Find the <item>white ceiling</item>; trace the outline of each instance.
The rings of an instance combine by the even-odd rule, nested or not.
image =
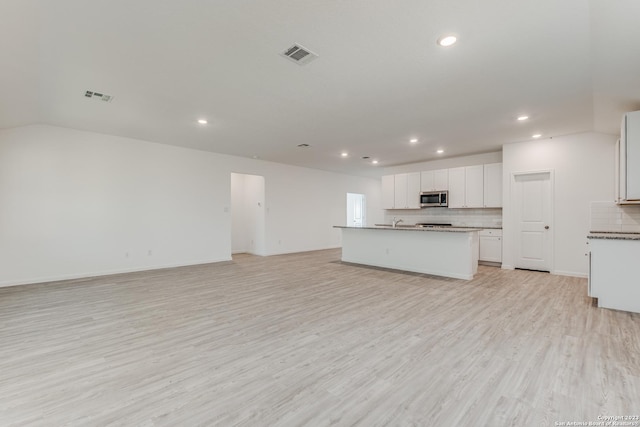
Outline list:
[[[43,123],[140,139],[351,174],[376,175],[382,167],[439,158],[435,150],[443,147],[446,157],[499,150],[504,143],[529,140],[535,132],[547,137],[592,130],[617,134],[622,112],[640,109],[640,0],[398,0],[88,0],[0,0],[0,128]],[[278,55],[295,43],[299,43],[321,55],[314,61],[301,67]],[[449,49],[436,46],[436,38],[451,31],[459,36],[459,43]],[[87,89],[115,96],[111,103],[84,98]],[[381,161],[376,167],[361,159],[363,155]],[[514,120],[520,113],[531,116],[525,123]],[[205,117],[210,123],[203,127],[195,121]],[[350,152],[348,159],[339,157],[342,150]],[[419,144],[408,144],[411,137],[419,138]],[[310,144],[311,148],[297,148],[300,143]]]

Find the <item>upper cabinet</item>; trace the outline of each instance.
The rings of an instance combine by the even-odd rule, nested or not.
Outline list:
[[[395,175],[386,175],[382,177],[382,205],[383,209],[393,209],[395,201],[394,202]]]
[[[420,192],[433,191],[448,191],[448,208],[502,208],[502,163],[489,164],[428,171],[382,176],[382,204],[384,209],[420,209]]]
[[[484,189],[483,182],[484,172],[483,165],[477,165],[475,166],[471,166],[465,167],[466,177],[465,195],[466,197],[466,207],[484,207],[484,195],[483,193]]]
[[[480,208],[484,207],[484,170],[483,165],[477,165],[473,166],[461,167],[449,169],[448,173],[449,183],[449,208]]]
[[[449,189],[448,180],[448,169],[443,169],[439,170],[425,171],[421,172],[421,191],[445,191]]]
[[[382,201],[384,209],[420,209],[420,203],[419,195],[420,191],[420,172],[408,173],[392,175],[387,175],[382,177]]]
[[[402,209],[407,207],[407,199],[408,201],[407,192],[407,184],[408,180],[407,177],[407,174],[395,174],[394,197],[394,209]]]
[[[464,166],[457,168],[448,169],[449,198],[448,203],[448,208],[464,208],[466,202],[465,195],[466,175]]]
[[[621,138],[617,146],[619,154],[616,165],[618,167],[619,177],[617,188],[618,192],[618,203],[624,204],[628,203],[632,203],[636,204],[640,203],[640,110],[634,112],[626,113],[623,117],[621,129]]]
[[[407,208],[412,209],[419,209],[420,207],[421,178],[420,172],[413,173],[407,173]]]
[[[484,164],[484,207],[489,208],[497,208],[502,207],[502,169],[503,171],[502,163]]]

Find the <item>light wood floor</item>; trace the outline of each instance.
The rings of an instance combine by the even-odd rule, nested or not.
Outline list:
[[[554,425],[555,421],[597,421],[598,415],[634,415],[640,413],[640,315],[595,308],[586,296],[586,280],[525,271],[508,271],[481,266],[476,279],[469,282],[342,264],[339,249],[264,258],[246,255],[235,256],[232,262],[0,289],[0,425],[93,426],[235,426],[359,425],[364,426],[519,426]]]

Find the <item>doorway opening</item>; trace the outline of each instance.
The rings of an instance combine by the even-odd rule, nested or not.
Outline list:
[[[357,227],[362,227],[366,226],[366,198],[364,194],[352,193],[347,193],[347,211],[346,226]]]
[[[266,255],[265,240],[265,178],[261,176],[235,173],[231,173],[231,254],[247,253],[261,256]]]

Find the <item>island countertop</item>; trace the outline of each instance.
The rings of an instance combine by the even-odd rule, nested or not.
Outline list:
[[[365,226],[361,227],[347,226],[334,226],[334,228],[353,229],[380,230],[389,230],[408,231],[431,232],[454,232],[458,233],[471,232],[478,232],[483,230],[482,228],[450,227],[426,227],[404,226],[398,226],[394,227],[390,226]]]

